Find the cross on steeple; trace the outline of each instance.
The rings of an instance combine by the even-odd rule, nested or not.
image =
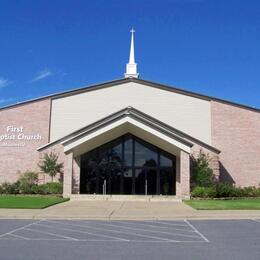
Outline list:
[[[133,77],[138,79],[139,73],[137,73],[137,64],[135,62],[134,44],[134,36],[135,30],[133,28],[130,30],[131,34],[131,44],[130,49],[129,62],[126,66],[126,69],[125,78]]]

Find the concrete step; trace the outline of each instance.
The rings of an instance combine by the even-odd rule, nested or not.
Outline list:
[[[81,200],[98,200],[117,201],[164,201],[181,202],[182,200],[183,199],[176,197],[178,196],[172,196],[152,195],[110,195],[92,194],[70,194],[72,195],[68,196],[72,201]]]

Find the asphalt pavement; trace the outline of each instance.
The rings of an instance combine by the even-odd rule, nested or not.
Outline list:
[[[260,219],[234,220],[186,220],[188,219],[169,221],[171,220],[146,220],[142,221],[126,220],[63,220],[51,219],[29,220],[2,219],[0,222],[0,260],[45,260],[49,259],[76,260],[80,259],[99,260],[130,260],[181,259],[190,260],[216,259],[256,260],[260,259]]]

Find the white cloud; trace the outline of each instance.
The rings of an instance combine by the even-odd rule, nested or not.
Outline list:
[[[0,98],[0,104],[11,102],[15,100],[14,98]]]
[[[40,71],[39,71],[36,76],[32,79],[31,78],[30,82],[35,82],[46,78],[52,75],[53,74],[49,69],[45,69]]]
[[[0,88],[6,87],[7,86],[11,84],[12,82],[5,78],[1,77],[0,78]]]

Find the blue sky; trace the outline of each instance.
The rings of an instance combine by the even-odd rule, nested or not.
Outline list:
[[[49,94],[112,80],[122,78],[129,55],[130,39],[129,31],[132,26],[136,29],[135,42],[136,60],[140,74],[140,78],[183,88],[192,91],[225,99],[255,107],[260,108],[260,1],[255,0],[113,0],[80,1],[76,0],[19,0],[1,0],[0,5],[0,107]]]

